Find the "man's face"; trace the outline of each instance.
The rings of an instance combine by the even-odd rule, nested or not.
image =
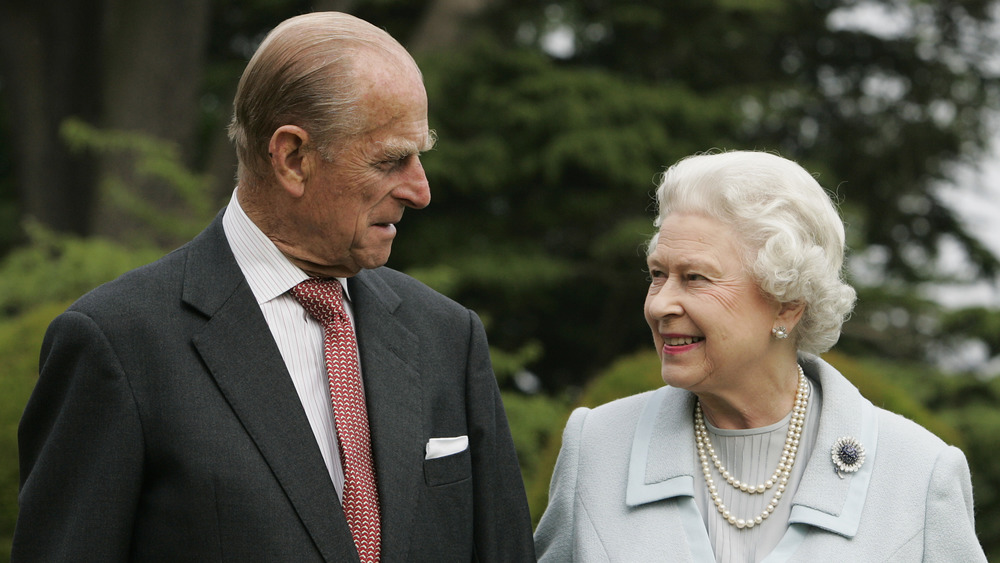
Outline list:
[[[428,126],[426,93],[416,68],[395,66],[373,56],[370,64],[360,63],[363,94],[360,103],[360,114],[365,124],[363,132],[334,147],[332,158],[327,161],[314,152],[314,167],[306,183],[304,196],[297,205],[296,222],[297,240],[292,244],[296,260],[309,273],[325,275],[350,276],[365,268],[377,268],[387,262],[398,223],[406,207],[421,209],[430,203],[429,187],[418,153],[432,148],[433,142]]]

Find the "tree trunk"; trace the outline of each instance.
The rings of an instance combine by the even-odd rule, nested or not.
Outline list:
[[[24,215],[55,229],[83,234],[90,226],[87,210],[93,194],[94,167],[92,156],[85,154],[72,154],[59,136],[59,126],[66,117],[75,116],[92,122],[100,112],[100,78],[99,49],[100,11],[96,0],[68,0],[59,3],[56,9],[46,2],[4,2],[0,8],[0,72],[8,122],[6,143],[11,149],[15,165],[16,185]]]
[[[210,20],[210,3],[203,0],[107,0],[104,7],[105,23],[104,59],[106,72],[102,90],[104,101],[102,127],[115,130],[136,131],[177,144],[185,164],[191,164],[199,112],[199,100]],[[165,182],[148,179],[136,173],[133,159],[126,155],[109,155],[101,160],[101,179],[118,178],[131,194],[167,213],[183,213],[184,206],[179,194]],[[106,191],[102,190],[95,209],[95,232],[121,239],[136,235],[152,237],[162,243],[180,242],[162,239],[143,222],[123,214]]]
[[[481,13],[489,4],[489,0],[432,0],[429,5],[424,11],[424,15],[415,32],[406,45],[411,53],[416,54],[455,47],[467,39],[468,21],[475,16]]]

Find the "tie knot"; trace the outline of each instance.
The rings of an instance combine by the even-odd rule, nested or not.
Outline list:
[[[311,316],[325,326],[344,314],[344,308],[342,298],[342,284],[337,278],[309,278],[290,289],[291,293]]]

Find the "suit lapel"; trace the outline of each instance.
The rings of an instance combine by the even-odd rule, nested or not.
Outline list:
[[[382,560],[406,560],[411,539],[410,533],[417,503],[414,492],[423,489],[423,466],[415,461],[423,459],[425,438],[422,426],[414,421],[424,421],[421,379],[417,367],[420,356],[419,339],[394,315],[402,300],[374,271],[363,271],[348,281],[356,322],[356,326],[378,484],[381,508]]]
[[[328,561],[356,560],[356,552],[334,488],[326,469],[298,397],[263,316],[230,250],[222,227],[220,215],[206,231],[191,243],[185,273],[183,300],[209,317],[204,328],[192,341],[223,394],[273,472],[323,556]]]

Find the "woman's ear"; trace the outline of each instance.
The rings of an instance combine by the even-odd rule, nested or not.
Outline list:
[[[278,183],[291,196],[297,198],[302,196],[305,190],[305,185],[311,170],[311,163],[306,150],[309,140],[309,134],[300,127],[292,125],[284,125],[275,130],[270,139],[268,149],[271,165]]]
[[[791,333],[794,328],[800,320],[805,308],[805,304],[796,300],[795,302],[780,304],[775,326],[784,326],[787,332]]]

